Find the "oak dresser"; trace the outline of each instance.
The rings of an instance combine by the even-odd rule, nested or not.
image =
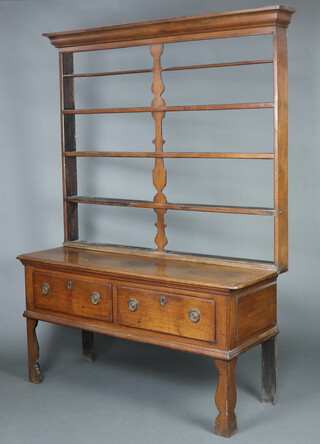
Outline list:
[[[18,256],[25,267],[27,332],[30,382],[40,383],[39,350],[36,333],[38,320],[82,330],[83,352],[85,360],[94,360],[93,334],[98,333],[213,357],[219,374],[215,400],[218,410],[214,431],[218,436],[229,437],[237,431],[235,409],[236,399],[235,366],[239,355],[258,345],[262,345],[262,402],[272,404],[276,401],[277,279],[279,274],[287,270],[288,261],[287,110],[287,56],[286,33],[294,8],[276,6],[89,29],[45,34],[59,51],[60,70],[61,123],[64,225],[64,244],[56,248]],[[167,174],[166,163],[171,159],[192,161],[199,159],[212,164],[224,159],[228,162],[269,162],[273,169],[272,188],[273,206],[267,207],[168,202],[166,194]],[[166,216],[172,211],[183,213],[264,216],[273,219],[273,260],[240,259],[218,256],[171,251],[165,248],[170,237],[166,230]],[[213,119],[221,112],[232,111],[235,120],[240,113],[267,109],[272,113],[272,146],[268,152],[255,151],[217,150],[212,140],[213,150],[192,146],[190,151],[165,150],[163,136],[167,115],[174,113],[211,113]],[[261,65],[271,67],[272,99],[267,101],[249,101],[229,103],[181,104],[165,104],[165,73],[197,72],[232,69],[236,78],[240,68],[251,69]],[[101,206],[143,209],[155,216],[155,248],[132,246],[126,246],[80,240],[78,210],[85,206],[92,209]],[[150,172],[150,189],[155,198],[148,200],[79,195],[79,177],[77,166],[80,159],[84,162],[91,159],[131,161],[134,169],[138,160],[148,159],[153,163]],[[155,139],[147,140],[141,150],[96,150],[92,147],[79,149],[76,142],[76,131],[82,116],[116,115],[126,122],[127,116],[140,113],[149,116]],[[167,66],[162,66],[163,53],[173,44],[186,44],[219,39],[258,38],[262,36],[271,36],[272,57],[268,59],[233,60],[216,61],[213,54],[207,54],[208,63]],[[116,76],[127,78],[147,74],[149,78],[144,87],[153,94],[148,106],[111,106],[85,108],[77,106],[77,90],[81,80],[110,79]],[[150,56],[150,67],[105,70],[85,73],[75,71],[74,58],[77,54],[94,52],[98,54],[123,49],[129,51],[138,47]]]

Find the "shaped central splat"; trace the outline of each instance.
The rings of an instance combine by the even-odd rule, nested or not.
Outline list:
[[[150,52],[153,57],[153,81],[151,89],[155,96],[152,102],[152,107],[162,107],[166,105],[164,100],[161,96],[165,89],[161,75],[162,69],[160,60],[163,50],[163,45],[161,44],[150,45]],[[167,203],[167,199],[163,191],[167,182],[167,172],[164,165],[164,160],[160,158],[155,158],[155,166],[153,170],[153,183],[157,191],[157,192],[153,200],[156,203]],[[157,216],[157,223],[155,224],[157,228],[157,232],[155,240],[157,247],[156,251],[165,251],[164,248],[168,242],[165,232],[166,225],[164,222],[165,209],[155,209]],[[162,137],[162,121],[165,115],[165,111],[155,111],[151,113],[155,123],[155,138],[153,141],[156,153],[163,153],[163,145],[165,142]]]

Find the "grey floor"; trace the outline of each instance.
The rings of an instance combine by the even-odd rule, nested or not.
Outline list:
[[[40,340],[43,381],[39,386],[27,382],[26,355],[23,340],[19,345],[7,350],[0,364],[0,440],[1,444],[62,443],[122,443],[183,444],[227,442],[212,433],[216,410],[214,402],[214,393],[217,377],[212,359],[153,346],[96,335],[96,361],[92,363],[84,362],[81,357],[80,332],[66,327],[39,324],[38,335]],[[314,349],[311,343],[304,351],[286,337],[279,336],[279,401],[276,407],[260,404],[260,348],[254,349],[239,358],[237,368],[238,400],[237,404],[238,434],[230,439],[235,443],[319,443],[320,419],[319,374],[312,364]]]

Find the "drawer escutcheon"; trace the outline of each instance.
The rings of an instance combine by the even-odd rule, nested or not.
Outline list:
[[[166,297],[165,296],[161,296],[160,299],[160,304],[161,306],[165,306],[166,304]]]
[[[72,281],[69,280],[67,283],[67,288],[68,290],[72,290]]]

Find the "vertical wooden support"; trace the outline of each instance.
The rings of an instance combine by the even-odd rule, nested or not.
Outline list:
[[[94,361],[95,357],[94,348],[94,333],[92,332],[82,330],[82,337],[83,355],[83,359],[90,362]]]
[[[165,106],[165,101],[161,96],[164,91],[164,86],[161,75],[162,69],[160,60],[163,50],[163,44],[155,44],[150,46],[150,52],[154,59],[153,70],[153,81],[151,89],[155,96],[152,102],[152,107],[160,107]],[[167,201],[166,197],[163,192],[167,181],[167,173],[164,164],[164,160],[160,158],[156,158],[153,173],[153,183],[157,191],[153,201],[156,203],[166,203]],[[166,237],[165,230],[164,216],[167,210],[159,209],[155,209],[157,216],[157,221],[156,225],[157,229],[157,233],[155,238],[155,242],[157,246],[156,251],[165,251],[164,248],[168,242]],[[162,153],[164,141],[162,137],[162,121],[165,115],[165,112],[153,112],[152,115],[155,122],[155,138],[153,141],[156,153]]]
[[[39,347],[37,338],[36,333],[36,328],[38,324],[38,320],[28,319],[28,317],[26,321],[27,323],[27,332],[28,354],[29,380],[29,381],[38,385],[41,381],[41,374],[40,367],[38,362],[39,354]]]
[[[276,337],[274,337],[262,343],[262,375],[261,379],[262,383],[262,393],[261,398],[262,402],[268,404],[275,405],[277,401],[276,391],[277,373],[277,348]]]
[[[76,158],[68,157],[64,157],[62,153],[76,150],[75,121],[75,115],[64,115],[62,110],[71,110],[75,108],[74,89],[74,79],[64,77],[64,74],[73,74],[73,53],[67,53],[65,54],[60,54],[60,97],[61,109],[62,161],[63,185],[64,211],[64,237],[65,241],[72,241],[78,239],[78,204],[64,201],[66,197],[77,195],[77,169]]]
[[[216,392],[215,400],[219,413],[216,419],[214,431],[217,435],[228,438],[237,432],[237,421],[235,413],[236,397],[235,370],[237,359],[235,358],[230,361],[215,359],[215,365],[219,372],[218,385]]]
[[[276,27],[273,37],[274,67],[274,171],[274,203],[275,211],[274,234],[274,260],[276,265],[283,271],[287,269],[288,265],[288,105],[287,54],[286,27]]]

